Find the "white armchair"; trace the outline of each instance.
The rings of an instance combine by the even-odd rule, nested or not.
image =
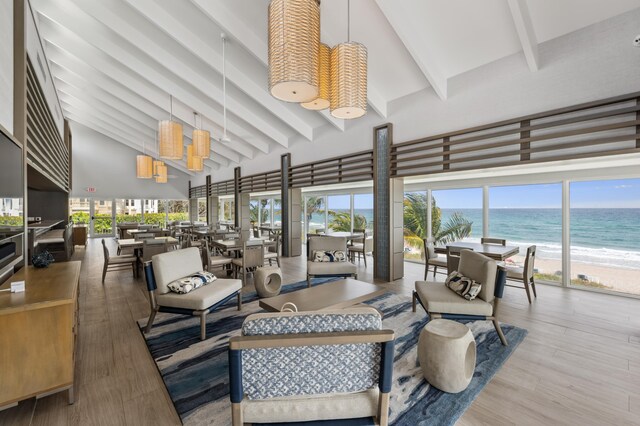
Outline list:
[[[307,244],[308,255],[307,268],[307,286],[311,287],[311,278],[316,277],[352,277],[357,279],[357,269],[356,265],[348,261],[334,262],[314,262],[313,259],[315,251],[343,251],[347,256],[347,239],[344,237],[336,237],[320,235],[308,237]]]

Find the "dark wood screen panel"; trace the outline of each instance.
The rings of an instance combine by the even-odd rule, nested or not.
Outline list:
[[[201,198],[206,198],[207,196],[207,189],[206,185],[201,185],[199,186],[191,187],[189,191],[189,197],[190,199]]]
[[[240,193],[248,193],[252,192],[278,190],[281,189],[281,171],[279,170],[263,173],[246,176],[241,176],[239,180],[239,189]]]
[[[234,181],[232,178],[231,180],[223,181],[215,183],[211,183],[209,190],[209,195],[212,196],[230,195],[234,193]]]
[[[393,145],[391,149],[391,177],[400,177],[489,168],[496,167],[594,157],[640,152],[640,92],[573,106],[416,140]]]
[[[51,181],[63,191],[68,192],[70,188],[70,155],[69,148],[63,139],[56,125],[30,59],[27,59],[27,158],[28,164]]]
[[[303,187],[372,180],[373,178],[373,151],[369,150],[353,154],[305,164],[293,166],[289,169],[289,178],[291,188]]]

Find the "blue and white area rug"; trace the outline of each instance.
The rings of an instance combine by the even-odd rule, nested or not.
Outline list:
[[[178,414],[185,425],[231,425],[231,406],[229,398],[227,348],[229,338],[238,334],[244,318],[250,314],[262,311],[259,307],[255,294],[245,295],[242,311],[238,312],[235,303],[230,302],[228,307],[207,315],[207,339],[201,342],[199,318],[159,313],[151,333],[144,335],[148,347],[164,381]],[[490,321],[475,321],[467,322],[476,340],[477,346],[477,363],[473,379],[466,390],[457,394],[448,394],[430,386],[424,379],[418,364],[416,347],[420,331],[428,320],[424,311],[419,305],[416,314],[411,311],[411,301],[409,297],[388,293],[368,303],[384,313],[383,327],[396,331],[394,368],[390,407],[390,425],[451,425],[456,422],[526,336],[526,330],[504,324],[502,328],[510,345],[503,347]],[[283,292],[295,291],[307,287],[305,281],[283,287]],[[314,280],[314,285],[320,285],[332,279]],[[146,323],[146,319],[141,319],[138,323],[142,328]]]

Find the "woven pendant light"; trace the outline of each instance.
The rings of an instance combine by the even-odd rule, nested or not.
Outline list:
[[[145,155],[137,155],[136,162],[136,178],[148,179],[153,177],[152,157]]]
[[[320,5],[318,0],[271,0],[268,12],[269,91],[275,98],[289,102],[308,102],[318,97],[319,88],[318,73],[318,57],[320,41]]]
[[[317,98],[309,102],[301,103],[301,106],[310,110],[323,110],[330,107],[330,62],[331,50],[328,45],[321,43],[319,50],[319,93]]]
[[[350,41],[350,1],[348,7],[348,41],[337,45],[331,50],[331,69],[330,112],[333,117],[344,119],[352,119],[360,117],[366,113],[367,103],[367,50],[365,46],[359,43]]]
[[[155,160],[153,162],[153,177],[157,177],[158,175],[158,167],[162,165],[163,167],[165,164],[163,161]]]
[[[203,165],[203,157],[198,157],[194,155],[194,148],[193,144],[187,146],[187,170],[194,171],[198,172],[203,171],[204,166]]]
[[[192,135],[193,155],[204,159],[210,157],[211,143],[211,135],[209,131],[203,130],[197,126],[197,120],[198,114],[194,111],[194,124],[195,126]]]
[[[158,168],[158,174],[155,179],[156,179],[156,183],[167,183],[168,181],[168,173],[167,166],[165,165],[159,165]]]
[[[182,126],[180,123],[173,121],[172,110],[172,95],[170,98],[170,119],[161,121],[159,123],[159,154],[160,158],[179,160],[183,159],[183,131]]]

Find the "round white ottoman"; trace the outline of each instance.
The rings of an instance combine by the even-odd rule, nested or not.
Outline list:
[[[425,379],[433,386],[445,392],[452,393],[458,393],[466,389],[472,379],[475,368],[476,358],[476,346],[474,338],[469,328],[465,325],[454,321],[442,319],[436,319],[429,322],[420,333],[418,344],[418,359]]]
[[[259,267],[254,273],[254,283],[258,296],[262,298],[277,296],[280,293],[282,285],[282,273],[279,267]]]

